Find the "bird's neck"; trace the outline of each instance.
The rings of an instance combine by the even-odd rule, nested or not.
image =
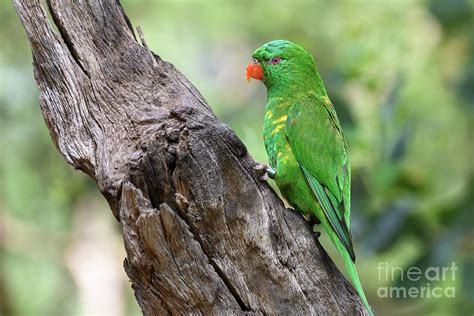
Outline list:
[[[297,76],[282,77],[272,82],[266,82],[268,103],[274,103],[275,100],[291,100],[296,101],[299,99],[304,98],[311,94],[315,95],[318,97],[323,97],[327,96],[326,90],[318,72],[317,71],[309,76],[304,76],[301,78]]]
[[[301,82],[297,83],[289,82],[283,85],[277,84],[267,87],[267,100],[268,98],[266,109],[268,111],[281,112],[278,114],[286,114],[292,105],[311,96],[318,98],[323,98],[328,96],[321,80],[318,75],[317,80],[305,82],[303,85]]]

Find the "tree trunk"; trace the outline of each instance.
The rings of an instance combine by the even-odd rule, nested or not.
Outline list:
[[[339,272],[313,236],[309,227],[300,215],[288,209],[254,169],[256,164],[234,132],[217,120],[207,103],[191,83],[169,63],[163,60],[137,41],[130,23],[117,0],[48,0],[48,7],[59,33],[54,31],[39,0],[13,0],[31,43],[36,81],[40,90],[40,105],[53,141],[68,163],[92,177],[107,200],[113,213],[120,223],[127,255],[124,264],[139,304],[146,315],[193,313],[200,314],[364,314],[364,309],[355,291]]]

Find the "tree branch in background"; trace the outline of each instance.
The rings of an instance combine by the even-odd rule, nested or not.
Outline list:
[[[115,217],[120,221],[127,255],[124,265],[139,304],[145,314],[241,312],[272,314],[363,314],[364,310],[353,288],[338,271],[312,235],[302,216],[286,208],[278,197],[253,169],[256,164],[248,154],[244,145],[228,127],[217,120],[204,99],[188,80],[169,63],[164,61],[136,40],[132,27],[117,0],[64,1],[48,0],[48,9],[59,32],[55,33],[39,0],[14,0],[15,6],[31,43],[36,80],[40,90],[40,105],[53,141],[68,163],[92,177],[107,200]]]

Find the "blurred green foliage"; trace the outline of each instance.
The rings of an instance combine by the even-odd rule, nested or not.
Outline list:
[[[285,38],[300,44],[315,55],[323,79],[343,125],[349,146],[353,171],[352,211],[353,233],[358,254],[358,266],[369,300],[379,315],[468,315],[474,311],[473,157],[474,72],[474,4],[473,0],[383,1],[159,1],[121,1],[133,24],[142,28],[149,46],[163,58],[175,64],[201,91],[219,118],[235,130],[256,160],[266,161],[261,134],[265,97],[265,87],[254,82],[246,84],[244,70],[253,49],[272,39]],[[80,216],[103,216],[110,225],[115,225],[115,237],[107,241],[120,246],[120,235],[115,222],[93,183],[85,176],[66,165],[50,140],[38,106],[38,93],[33,78],[28,42],[10,1],[0,0],[0,212],[0,247],[1,263],[0,286],[0,315],[85,315],[88,311],[71,258],[80,248],[73,246],[88,236],[81,233]],[[405,270],[414,265],[422,270],[457,263],[456,280],[431,283],[431,287],[456,287],[456,298],[382,298],[377,291],[384,286],[423,287],[427,281],[413,282],[399,274],[389,280],[381,279],[377,269],[382,261]],[[123,315],[140,313],[129,290],[124,290]],[[322,238],[325,248],[339,261],[330,244]],[[114,267],[123,273],[119,259]]]

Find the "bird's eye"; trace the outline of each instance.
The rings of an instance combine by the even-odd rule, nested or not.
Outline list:
[[[280,63],[281,61],[281,57],[273,57],[270,61],[270,63],[274,65]]]

